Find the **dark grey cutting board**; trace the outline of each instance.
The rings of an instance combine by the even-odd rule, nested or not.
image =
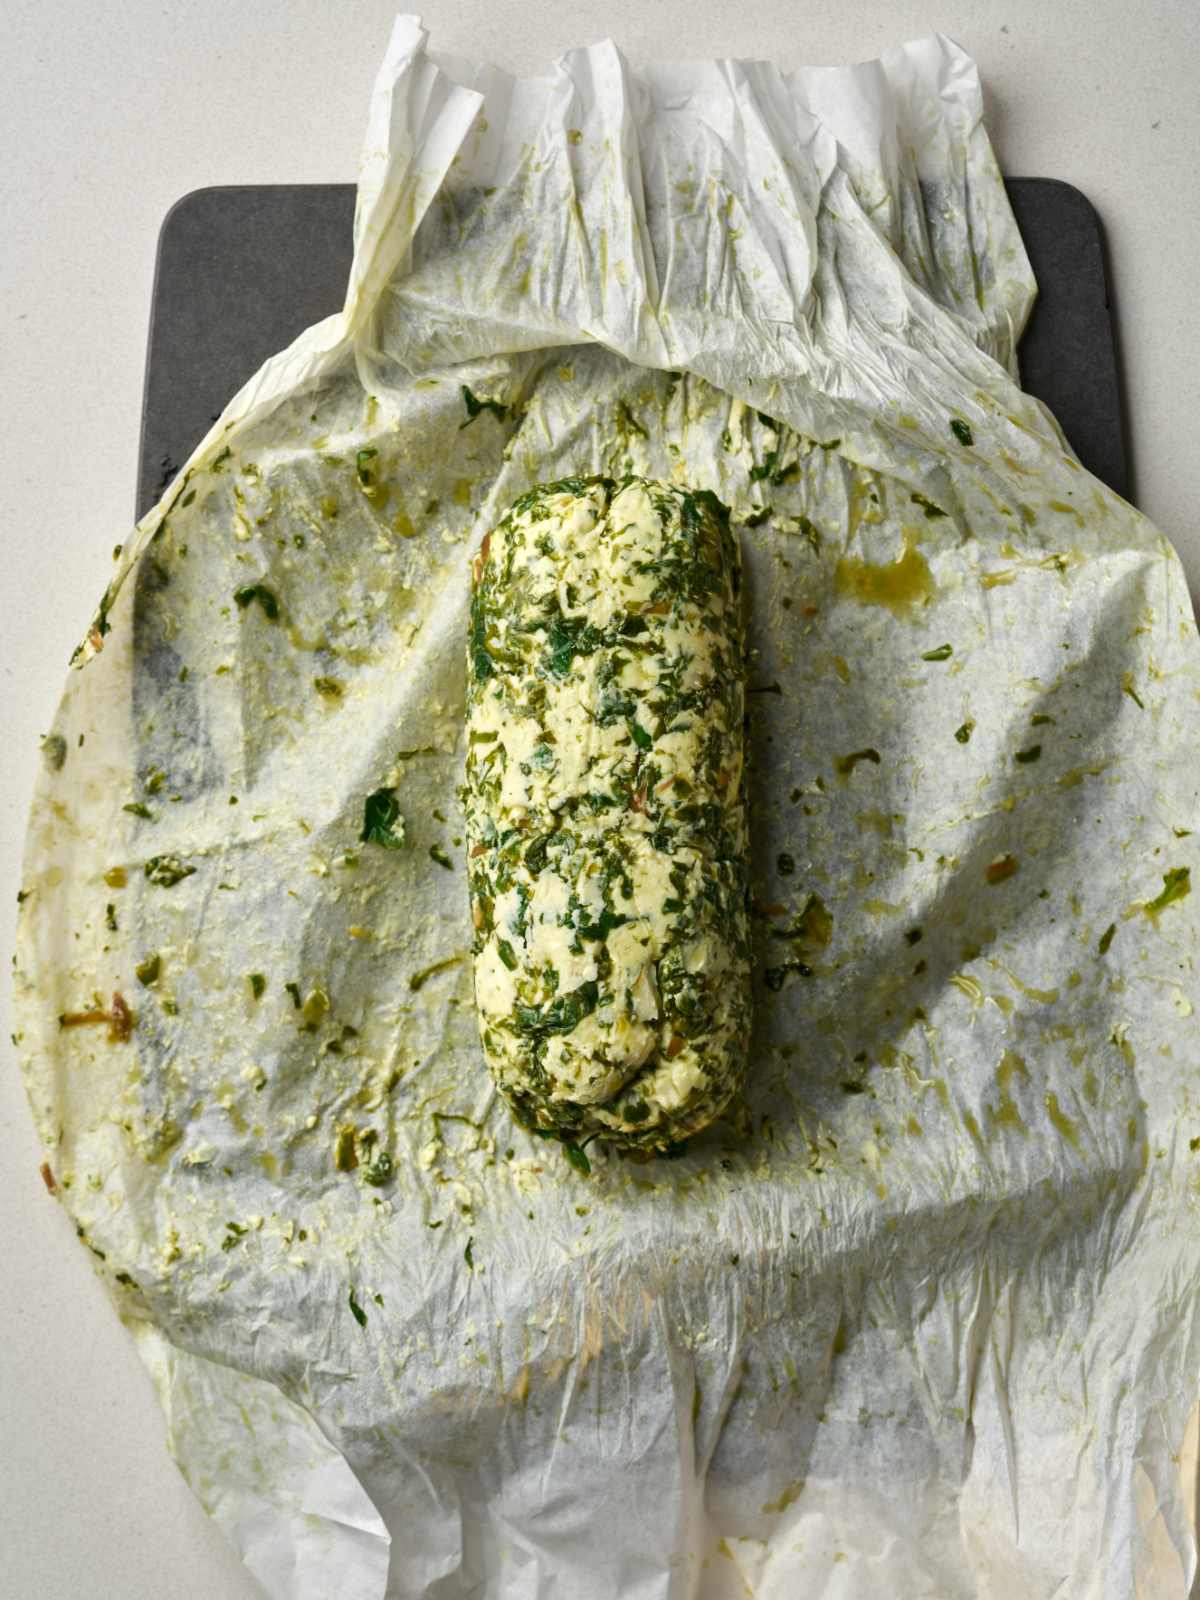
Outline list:
[[[186,195],[170,211],[160,232],[148,347],[137,499],[138,516],[150,508],[235,391],[266,360],[308,326],[340,308],[348,277],[355,192],[351,185],[209,187]],[[1129,481],[1102,231],[1098,216],[1084,194],[1058,179],[1020,178],[1008,180],[1009,195],[1039,284],[1039,298],[1019,351],[1024,386],[1050,407],[1084,465],[1125,497]]]

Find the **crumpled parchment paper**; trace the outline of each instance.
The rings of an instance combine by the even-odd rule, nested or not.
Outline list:
[[[21,1055],[49,1170],[157,1379],[181,1467],[271,1595],[546,1597],[1186,1595],[1195,1569],[1185,1434],[1196,1395],[1200,1109],[1193,1105],[1199,656],[1182,570],[1163,537],[1076,464],[1050,416],[1016,385],[1014,347],[1035,289],[984,130],[974,64],[940,37],[845,71],[717,61],[631,71],[611,44],[574,52],[537,80],[436,62],[413,18],[398,21],[372,100],[346,308],[272,360],[238,396],[127,547],[67,682],[30,821],[17,980]],[[459,786],[469,554],[493,518],[528,485],[569,473],[629,470],[716,490],[740,523],[750,594],[757,1032],[744,1104],[677,1161],[634,1165],[590,1148],[590,1177],[512,1124],[491,1092],[475,1038]]]

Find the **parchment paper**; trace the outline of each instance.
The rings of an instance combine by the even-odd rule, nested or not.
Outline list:
[[[415,20],[399,19],[371,103],[347,306],[275,359],[242,391],[126,547],[64,692],[30,822],[17,979],[21,1053],[48,1170],[156,1377],[181,1468],[272,1596],[670,1597],[1186,1595],[1196,1567],[1183,1443],[1195,1395],[1200,1115],[1193,1104],[1199,655],[1183,574],[1163,536],[1077,465],[1050,416],[1016,385],[1014,348],[1035,289],[984,130],[973,62],[937,37],[855,68],[797,70],[729,61],[630,70],[611,44],[574,52],[537,80],[435,61]],[[757,1027],[745,1103],[676,1161],[634,1165],[590,1148],[590,1177],[512,1124],[491,1093],[474,1032],[459,785],[469,554],[496,514],[537,480],[626,468],[716,490],[740,521],[750,594]],[[382,790],[400,811],[391,838],[360,837]]]

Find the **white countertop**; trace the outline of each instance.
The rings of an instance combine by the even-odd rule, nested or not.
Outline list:
[[[107,578],[112,551],[131,526],[146,336],[157,231],[167,208],[189,189],[220,183],[347,181],[353,177],[371,86],[395,7],[384,0],[334,6],[311,0],[128,1],[101,7],[74,0],[9,0],[5,13],[0,293],[3,301],[2,504],[9,528],[0,593],[0,645],[6,757],[0,768],[0,948],[11,951],[20,854],[40,732],[49,724],[71,650]],[[864,59],[899,41],[940,29],[975,55],[988,92],[991,133],[1007,173],[1063,177],[1091,197],[1107,228],[1126,387],[1136,501],[1177,545],[1200,596],[1199,222],[1195,161],[1200,148],[1200,7],[1192,0],[927,0],[851,0],[827,8],[770,0],[735,7],[709,0],[429,0],[422,13],[437,48],[526,70],[571,45],[611,35],[634,61],[675,54],[775,57],[786,64]],[[152,1389],[64,1212],[49,1201],[38,1174],[40,1155],[12,1056],[7,985],[0,1005],[0,1234],[5,1248],[0,1333],[0,1600],[231,1600],[258,1592],[172,1467]]]

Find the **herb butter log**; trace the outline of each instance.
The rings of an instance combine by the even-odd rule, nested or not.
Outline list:
[[[593,477],[540,486],[521,497],[483,542],[475,561],[468,659],[467,813],[476,1001],[484,1053],[496,1083],[522,1123],[572,1144],[597,1136],[634,1150],[667,1150],[717,1117],[741,1083],[747,1055],[750,1022],[747,831],[744,766],[745,659],[738,546],[716,496],[655,481]]]

